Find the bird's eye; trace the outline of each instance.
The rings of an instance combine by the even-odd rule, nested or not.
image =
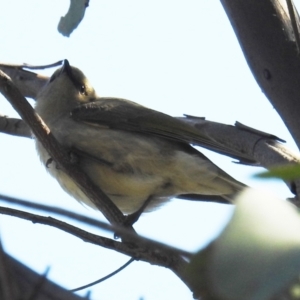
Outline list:
[[[79,91],[82,95],[87,95],[87,93],[85,85],[81,85]]]

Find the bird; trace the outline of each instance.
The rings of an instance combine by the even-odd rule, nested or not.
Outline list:
[[[175,197],[184,197],[184,195],[207,197],[216,196],[232,203],[235,196],[246,186],[221,169],[199,151],[191,144],[213,144],[211,140],[194,127],[166,114],[162,113],[125,99],[110,97],[99,97],[82,70],[70,65],[69,60],[64,60],[63,66],[56,70],[45,85],[37,95],[35,109],[47,125],[56,139],[63,147],[76,155],[80,167],[95,185],[99,186],[124,214],[132,214],[143,207],[143,211],[152,211]],[[36,138],[36,148],[42,162],[51,175],[56,178],[63,189],[78,201],[95,208],[95,206],[68,175],[53,162],[49,164],[50,155],[40,142]]]

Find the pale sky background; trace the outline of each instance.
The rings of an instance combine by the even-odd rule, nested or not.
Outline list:
[[[247,65],[230,24],[220,2],[215,0],[160,1],[122,0],[91,0],[84,19],[77,30],[68,38],[61,36],[56,30],[59,19],[68,9],[69,1],[53,0],[10,0],[2,3],[0,13],[1,62],[13,63],[48,64],[67,58],[71,64],[83,70],[100,95],[126,98],[170,115],[179,116],[185,113],[205,117],[210,120],[231,124],[238,120],[247,125],[276,135],[286,140],[289,148],[297,149],[282,122],[256,83]],[[130,258],[123,255],[88,244],[56,229],[5,216],[0,216],[0,234],[6,251],[41,274],[50,266],[49,278],[67,288],[75,288],[98,279],[117,269]],[[68,196],[45,170],[37,157],[33,140],[0,134],[1,154],[0,193],[16,196],[21,198],[64,208],[103,220],[101,213],[84,207]],[[224,205],[173,200],[159,210],[143,216],[135,226],[139,233],[187,250],[196,251],[217,235],[232,214],[232,208]],[[192,295],[186,286],[168,270],[141,262],[135,262],[126,269],[112,278],[92,288],[91,299],[108,300],[112,299],[135,300],[192,299]],[[288,189],[280,182],[254,180],[251,176],[262,169],[233,164],[231,159],[204,151],[210,158],[234,177],[251,186],[272,190],[282,197],[290,196]],[[17,116],[7,101],[1,96],[0,103],[0,112],[10,116]],[[54,69],[43,73],[51,75]]]

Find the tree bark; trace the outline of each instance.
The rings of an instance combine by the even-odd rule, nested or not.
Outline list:
[[[87,299],[76,295],[66,290],[47,279],[46,274],[44,276],[36,273],[4,252],[0,246],[0,299],[4,300],[23,299],[51,300],[55,299],[68,300],[74,300]]]
[[[281,117],[294,139],[298,147],[300,146],[300,120],[299,116],[300,106],[300,60],[299,49],[296,42],[294,32],[288,11],[286,0],[242,0],[220,0],[227,14],[241,47],[248,64],[258,84],[269,100]],[[299,15],[295,9],[295,14],[297,26],[299,27]]]

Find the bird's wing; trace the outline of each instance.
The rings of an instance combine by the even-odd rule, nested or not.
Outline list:
[[[177,141],[204,147],[216,152],[238,159],[241,163],[252,164],[257,163],[250,157],[228,148],[214,141],[194,127],[168,115],[145,107],[131,101],[123,99],[106,97],[101,97],[95,101],[77,106],[71,113],[71,116],[74,120],[88,123],[92,125],[99,125],[114,129],[137,132],[146,134],[150,134]]]

